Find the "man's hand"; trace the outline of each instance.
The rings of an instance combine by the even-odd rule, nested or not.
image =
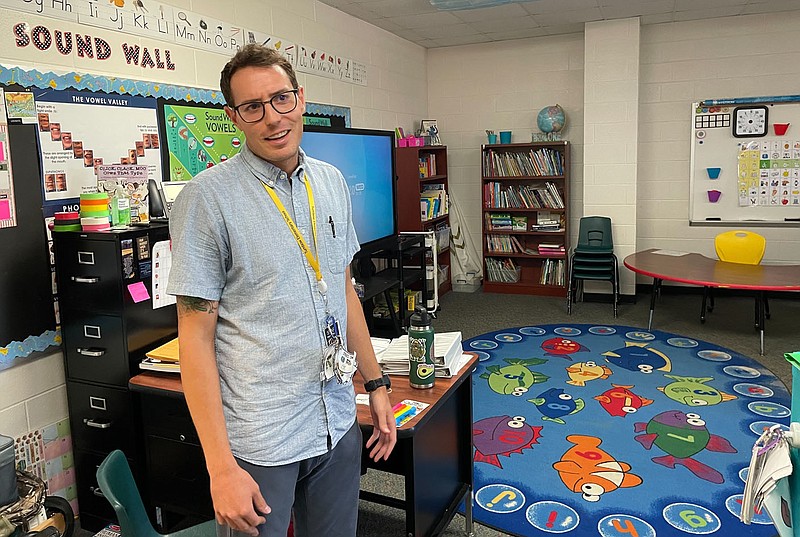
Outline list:
[[[257,526],[265,523],[266,521],[263,515],[269,514],[271,510],[261,493],[257,484],[247,472],[237,465],[232,469],[211,477],[211,493],[217,522],[228,526],[235,530],[243,532],[254,537],[258,535]]]
[[[373,432],[366,444],[367,449],[372,448],[370,452],[370,458],[377,462],[382,458],[385,460],[389,457],[396,443],[396,425],[391,405],[386,388],[381,387],[369,394],[370,408],[373,424]]]

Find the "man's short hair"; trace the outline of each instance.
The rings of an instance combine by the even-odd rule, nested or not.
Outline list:
[[[221,73],[220,88],[226,101],[229,106],[234,106],[230,82],[234,74],[240,69],[251,66],[260,67],[271,67],[276,66],[284,70],[290,80],[293,89],[297,89],[299,85],[292,65],[283,55],[273,48],[258,44],[248,44],[241,48],[224,67]]]

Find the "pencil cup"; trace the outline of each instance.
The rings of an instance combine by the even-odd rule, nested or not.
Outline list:
[[[708,198],[709,202],[714,203],[716,203],[719,199],[721,195],[721,191],[717,190],[708,190],[707,193]]]
[[[708,177],[711,179],[716,179],[720,176],[721,168],[719,167],[708,167],[707,170]]]
[[[488,143],[491,144],[496,144],[497,142],[497,135],[495,134],[488,134]]]
[[[510,131],[500,131],[499,136],[500,134],[500,143],[503,144],[510,144],[511,142],[511,138],[512,132]]]

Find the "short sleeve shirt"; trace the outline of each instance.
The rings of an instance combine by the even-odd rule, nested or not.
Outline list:
[[[347,432],[356,419],[353,385],[320,380],[325,342],[326,304],[318,290],[316,276],[264,186],[274,190],[313,252],[314,245],[310,207],[304,181],[310,181],[317,215],[317,251],[322,275],[327,285],[327,311],[338,320],[343,336],[347,329],[347,309],[345,295],[346,269],[359,247],[353,224],[349,191],[342,174],[334,166],[308,157],[300,150],[299,166],[290,179],[278,168],[257,157],[245,146],[237,156],[206,170],[188,182],[174,203],[169,220],[173,254],[168,287],[169,294],[202,298],[219,302],[215,344],[225,421],[233,455],[251,463],[266,466],[281,465],[323,454]]]

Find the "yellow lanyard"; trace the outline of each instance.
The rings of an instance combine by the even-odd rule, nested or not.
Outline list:
[[[314,198],[309,179],[306,173],[304,175],[304,182],[308,199],[311,219],[313,240],[314,240],[314,256],[293,220],[273,189],[262,181],[263,186],[277,207],[302,252],[315,273],[318,289],[321,294],[325,295],[327,290],[327,286],[322,277],[319,261],[317,239],[317,223]]]

